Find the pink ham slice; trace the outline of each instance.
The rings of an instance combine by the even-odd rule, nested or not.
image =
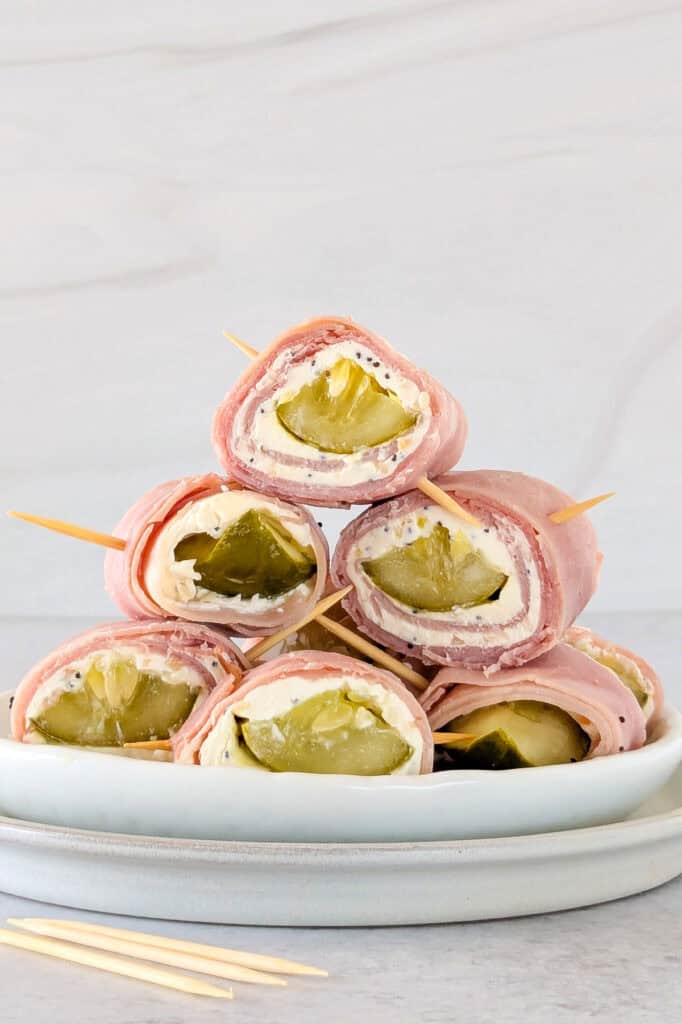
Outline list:
[[[261,665],[247,673],[241,686],[233,691],[227,688],[216,689],[211,695],[189,718],[173,739],[175,761],[198,764],[201,746],[229,707],[242,699],[255,688],[286,680],[292,676],[320,680],[332,680],[339,675],[381,686],[399,696],[413,715],[424,742],[421,763],[421,774],[433,771],[433,741],[426,717],[418,701],[392,673],[343,655],[329,652],[305,651],[286,654]]]
[[[613,672],[579,651],[565,644],[561,644],[525,666],[503,669],[490,680],[483,673],[460,667],[442,669],[421,699],[433,729],[438,730],[458,717],[500,702],[529,700],[542,702],[561,708],[575,719],[590,738],[589,758],[640,748],[646,740],[646,725],[644,716],[632,692],[621,684]]]
[[[362,544],[370,531],[386,528],[401,516],[434,506],[416,490],[366,511],[343,530],[333,557],[332,574],[336,587],[353,583],[355,588],[342,603],[362,631],[378,643],[430,663],[482,669],[489,675],[506,666],[521,665],[555,646],[596,590],[602,557],[598,551],[595,530],[584,514],[558,526],[547,515],[572,503],[570,496],[544,481],[518,473],[492,470],[448,473],[436,482],[482,522],[482,532],[471,539],[479,544],[489,532],[507,547],[520,583],[521,608],[506,620],[490,624],[473,609],[434,614],[409,608],[377,588],[361,567],[368,555]],[[530,604],[533,580],[539,593],[535,614]],[[433,633],[426,643],[423,638],[425,628]],[[388,615],[394,617],[389,628]]]
[[[218,687],[224,692],[228,692],[240,683],[243,672],[248,666],[243,654],[222,629],[187,622],[155,621],[114,622],[97,626],[67,641],[33,667],[19,683],[14,696],[11,715],[11,736],[20,741],[24,740],[27,730],[26,714],[33,697],[43,684],[58,671],[96,651],[111,650],[124,646],[168,656],[188,666],[202,677],[209,692]]]
[[[628,649],[617,645],[599,636],[589,629],[581,626],[573,626],[566,633],[564,638],[565,642],[589,655],[594,649],[600,656],[611,657],[623,663],[624,667],[640,674],[651,689],[652,697],[652,706],[649,714],[644,713],[651,725],[659,718],[664,706],[665,700],[662,682],[653,668],[645,659]]]
[[[105,557],[104,573],[106,590],[124,614],[133,618],[168,617],[168,613],[152,598],[146,584],[146,575],[150,562],[154,557],[154,543],[161,529],[190,504],[227,490],[245,490],[215,474],[172,480],[156,487],[141,497],[126,513],[114,530],[115,535],[127,541],[124,551],[109,550]],[[292,516],[309,526],[318,569],[314,584],[307,595],[293,590],[291,597],[277,608],[250,611],[246,601],[240,609],[221,609],[217,611],[199,607],[185,610],[181,618],[193,621],[210,621],[226,627],[235,635],[267,635],[301,618],[319,599],[324,591],[328,562],[327,543],[319,526],[306,509],[272,498],[273,511],[281,510],[284,516]]]
[[[421,477],[437,475],[452,467],[460,458],[468,430],[461,405],[425,371],[421,371],[378,336],[345,318],[318,318],[291,329],[278,338],[249,367],[218,408],[213,422],[213,445],[224,471],[251,487],[311,505],[337,507],[370,503],[414,488]],[[349,478],[349,456],[321,452],[307,444],[302,454],[287,453],[260,443],[252,435],[252,428],[264,406],[271,406],[274,395],[286,384],[289,373],[301,364],[311,362],[324,350],[348,342],[357,345],[366,369],[374,361],[382,363],[383,378],[378,382],[390,388],[390,376],[394,374],[415,383],[424,397],[421,418],[426,421],[426,431],[414,450],[403,456],[405,435],[366,450],[361,459],[373,468],[360,483]],[[309,481],[312,471],[323,478]]]

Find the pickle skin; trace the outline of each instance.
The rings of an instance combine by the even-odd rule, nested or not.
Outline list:
[[[395,394],[381,386],[376,379],[351,360],[342,358],[328,370],[306,385],[291,399],[278,405],[276,412],[280,424],[296,438],[322,451],[338,454],[350,454],[388,442],[412,429],[417,421],[417,416],[407,412]]]
[[[286,593],[312,577],[318,569],[312,548],[302,548],[275,518],[260,510],[250,509],[217,538],[204,534],[192,534],[180,541],[174,551],[176,561],[195,559],[194,568],[200,576],[199,584],[209,591],[229,597],[253,598],[257,596],[271,598]]]
[[[490,705],[456,719],[447,727],[455,732],[479,732],[475,738],[451,741],[445,748],[451,767],[502,770],[582,761],[589,749],[590,739],[574,719],[561,709],[536,701],[516,701]]]

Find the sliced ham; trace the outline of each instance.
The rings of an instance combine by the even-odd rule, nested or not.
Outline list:
[[[322,684],[320,692],[343,680],[383,689],[398,698],[406,710],[410,728],[416,735],[421,746],[421,756],[418,760],[419,773],[431,772],[433,764],[433,743],[426,716],[418,701],[392,673],[343,655],[330,652],[304,651],[286,654],[261,665],[247,673],[241,686],[233,691],[228,688],[216,689],[206,702],[193,713],[173,740],[175,761],[200,764],[202,746],[213,731],[219,727],[226,713],[256,689],[301,680]]]
[[[491,674],[507,666],[521,665],[553,647],[590,599],[597,585],[601,560],[594,529],[584,514],[560,525],[549,519],[548,514],[572,503],[570,496],[544,481],[518,473],[493,470],[448,473],[436,482],[479,520],[482,526],[474,527],[413,491],[365,511],[343,530],[333,557],[332,574],[336,586],[355,585],[343,604],[360,629],[378,643],[433,664],[459,665]],[[379,588],[363,568],[364,562],[430,534],[438,524],[446,526],[453,537],[461,532],[470,544],[508,577],[497,597],[471,607],[455,606],[447,611],[426,611],[406,605]]]
[[[318,318],[285,332],[254,361],[217,409],[213,425],[213,445],[225,473],[249,486],[308,504],[330,507],[370,503],[414,488],[421,477],[437,475],[452,467],[460,459],[468,429],[462,407],[437,381],[394,350],[386,341],[347,318]],[[351,359],[374,377],[380,386],[399,396],[405,408],[417,416],[414,427],[394,439],[347,454],[322,451],[290,434],[276,416],[277,404],[343,358]]]
[[[247,663],[242,653],[222,629],[188,622],[139,620],[131,622],[123,621],[107,623],[88,630],[68,640],[34,666],[19,683],[13,699],[11,718],[11,735],[20,742],[27,737],[27,710],[39,691],[59,673],[74,663],[100,652],[109,652],[124,648],[172,659],[174,665],[186,666],[202,683],[207,694],[218,686],[224,694],[239,684]]]
[[[223,625],[236,635],[262,635],[271,633],[301,618],[322,596],[327,575],[328,548],[320,527],[306,509],[268,495],[255,493],[214,474],[169,481],[160,485],[141,497],[128,511],[116,527],[114,533],[127,542],[124,551],[109,550],[105,558],[105,588],[124,614],[133,617],[176,617],[191,621],[210,622]],[[270,512],[292,534],[298,534],[314,551],[318,570],[311,579],[288,592],[273,598],[225,598],[200,593],[192,581],[192,571],[180,577],[174,563],[173,548],[184,535],[202,531],[208,523],[226,522],[252,507]],[[215,511],[219,503],[222,509],[220,515]],[[229,503],[236,507],[231,513]]]
[[[575,719],[590,739],[589,758],[640,748],[646,740],[645,718],[633,694],[621,684],[613,672],[579,651],[565,644],[559,644],[552,650],[524,666],[502,669],[492,678],[487,678],[483,673],[462,667],[443,668],[421,699],[433,729],[439,729],[459,717],[488,706],[507,701],[537,701],[558,707]]]
[[[563,641],[604,664],[618,675],[622,683],[632,689],[649,723],[653,724],[659,717],[663,709],[665,701],[663,687],[659,677],[651,665],[644,659],[630,650],[606,640],[584,626],[574,626],[566,632]]]

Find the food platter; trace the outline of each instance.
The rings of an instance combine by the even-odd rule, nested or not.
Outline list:
[[[638,750],[577,763],[501,772],[466,770],[423,775],[370,777],[263,772],[165,763],[57,745],[24,745],[8,739],[8,694],[0,696],[0,813],[53,825],[98,831],[224,841],[290,843],[416,842],[496,837],[578,828],[622,819],[666,783],[682,759],[682,714],[670,708],[655,728],[650,743]]]
[[[425,843],[347,844],[217,842],[109,834],[54,827],[0,817],[0,889],[22,897],[88,910],[183,921],[286,926],[372,926],[466,921],[552,912],[616,899],[654,888],[677,876],[682,869],[682,770],[677,771],[664,789],[648,800],[632,820],[590,828],[518,837]]]

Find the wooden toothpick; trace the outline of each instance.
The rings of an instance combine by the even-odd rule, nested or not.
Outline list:
[[[562,524],[580,515],[591,508],[614,496],[616,492],[608,492],[587,500],[569,505],[553,513],[549,514],[548,518],[557,524]]]
[[[276,632],[269,636],[264,638],[248,650],[248,657],[252,662],[260,659],[266,652],[293,633],[299,630],[340,601],[352,590],[354,586],[350,585],[321,599],[316,605],[297,622]]]
[[[456,741],[463,740],[472,740],[478,738],[475,734],[448,732],[432,732],[433,743],[443,745]]]
[[[359,635],[352,630],[324,614],[317,615],[317,621],[340,639],[375,662],[393,673],[420,690],[425,690],[430,682],[423,676],[401,661]]]
[[[83,541],[118,550],[124,550],[126,546],[126,541],[120,538],[61,520],[24,513],[13,510],[8,510],[7,515]]]

